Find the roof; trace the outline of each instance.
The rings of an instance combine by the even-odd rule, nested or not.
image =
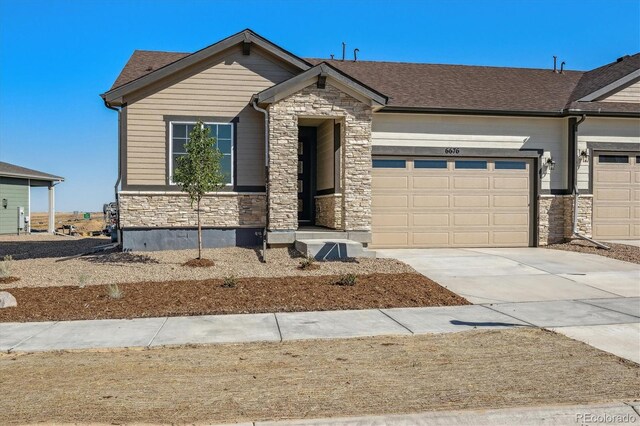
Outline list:
[[[39,180],[50,181],[64,181],[64,178],[59,176],[54,175],[23,167],[4,162],[0,162],[0,176],[18,178]]]
[[[326,63],[361,84],[389,98],[383,110],[416,110],[440,112],[459,112],[514,113],[552,115],[564,115],[572,111],[601,114],[608,113],[615,115],[640,115],[640,104],[631,104],[608,102],[578,102],[583,96],[608,86],[614,85],[623,78],[633,77],[635,72],[640,73],[640,52],[588,72],[580,71],[567,71],[556,73],[548,69],[455,65],[372,61],[345,61],[310,58],[298,58],[312,65]],[[190,56],[186,53],[146,51],[136,50],[116,80],[110,91],[150,74],[157,70],[179,62]]]

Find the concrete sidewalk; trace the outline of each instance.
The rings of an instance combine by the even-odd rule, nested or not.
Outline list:
[[[640,321],[640,298],[608,299],[515,303],[445,307],[384,309],[287,313],[278,313],[151,318],[127,320],[98,320],[30,323],[0,323],[0,351],[16,352],[143,347],[156,347],[168,345],[261,342],[266,341],[275,342],[308,339],[320,339],[455,332],[476,329],[495,329],[532,326],[551,328],[557,331],[577,326],[618,326],[617,333],[633,333]],[[600,343],[609,352],[640,362],[640,342],[636,338],[637,347],[619,339]]]
[[[276,421],[262,421],[234,424],[238,426],[363,426],[386,425],[466,425],[470,426],[555,425],[581,425],[592,424],[625,425],[640,423],[639,406],[634,403],[614,403],[573,406],[534,407],[485,410],[463,410],[419,413],[409,414],[315,419]]]

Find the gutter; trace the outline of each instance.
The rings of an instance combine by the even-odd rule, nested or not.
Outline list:
[[[267,110],[259,107],[257,103],[257,97],[254,96],[252,104],[253,108],[264,115],[264,139],[265,147],[264,151],[265,155],[265,200],[266,204],[265,209],[265,227],[263,233],[263,241],[262,262],[267,263],[267,233],[269,222],[269,145],[269,114]]]
[[[121,135],[121,109],[114,107],[103,97],[103,101],[105,106],[109,109],[116,111],[118,114],[118,134],[117,165],[118,163],[117,172],[117,179],[114,188],[115,199],[118,206],[117,225],[117,243],[120,244],[121,242],[121,236],[120,219],[118,197],[118,187],[121,182],[121,177],[122,173],[121,168],[121,153],[120,151],[121,147],[121,143],[120,139]]]
[[[577,179],[577,175],[578,161],[574,160],[574,167],[572,167],[573,193],[573,212],[572,233],[572,237],[576,237],[580,239],[585,240],[601,248],[608,250],[610,249],[610,247],[593,239],[579,233],[577,226],[578,214],[578,207],[579,193]],[[579,125],[586,120],[586,115],[584,115],[576,122],[571,124],[572,128],[570,134],[571,140],[569,144],[570,155],[575,158],[577,149],[577,134]]]

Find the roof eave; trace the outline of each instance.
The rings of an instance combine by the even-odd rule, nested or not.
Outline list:
[[[586,102],[595,101],[606,96],[607,95],[628,84],[634,82],[634,80],[639,79],[640,81],[640,68],[615,81],[577,100],[579,102]]]

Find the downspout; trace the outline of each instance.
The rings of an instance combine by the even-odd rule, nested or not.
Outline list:
[[[118,188],[120,184],[121,180],[121,151],[120,153],[121,145],[121,113],[121,109],[112,106],[103,97],[104,104],[107,108],[118,112],[118,137],[117,164],[118,164],[117,171],[117,178],[116,182],[114,186],[114,193],[116,202],[118,206],[117,225],[116,233],[117,237],[117,243],[121,244],[119,204],[118,195]]]
[[[262,237],[263,237],[263,243],[262,260],[265,264],[267,261],[267,233],[269,221],[269,114],[267,110],[259,107],[257,104],[257,98],[254,98],[252,105],[254,109],[264,115],[264,141],[265,145],[264,149],[265,155],[265,203],[266,203],[265,210],[266,215],[265,226]]]
[[[579,193],[577,180],[578,164],[577,157],[574,161],[574,166],[572,169],[573,197],[573,214],[572,233],[572,237],[576,237],[580,239],[585,240],[601,248],[608,250],[610,249],[610,247],[579,233],[577,225],[578,217],[578,207]],[[586,120],[586,115],[582,115],[582,117],[576,122],[572,124],[571,135],[572,139],[570,142],[570,155],[574,156],[574,159],[577,155],[577,134],[579,125]]]

